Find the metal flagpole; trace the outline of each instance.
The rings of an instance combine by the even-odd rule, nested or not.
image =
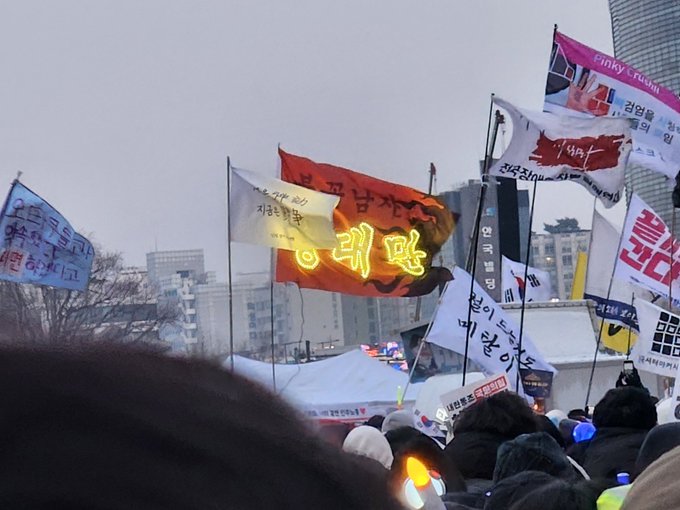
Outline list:
[[[516,375],[516,392],[519,393],[520,375],[522,349],[523,335],[527,289],[527,282],[529,262],[531,253],[532,229],[535,205],[535,201],[537,188],[537,181],[535,181],[533,189],[527,239],[527,249],[524,272],[524,291],[522,294],[522,300],[520,318],[520,327],[518,343],[518,352],[517,359],[518,365]]]
[[[229,316],[229,337],[230,359],[230,368],[233,373],[234,369],[234,364],[233,315],[233,290],[232,283],[233,277],[232,266],[231,243],[231,220],[230,203],[231,181],[231,172],[230,157],[227,157],[227,164],[227,241],[228,269],[228,294]]]
[[[431,161],[430,165],[429,178],[428,195],[432,195],[433,189],[433,184],[436,174],[436,169],[435,165]],[[420,320],[422,301],[422,297],[418,296],[416,299],[416,307],[414,319],[414,322],[418,322]]]
[[[596,364],[603,331],[605,322],[605,318],[602,318],[597,338],[596,347],[590,374],[586,397],[585,406],[584,408],[588,406],[588,402],[590,397]],[[609,282],[606,299],[604,305],[603,316],[606,315],[607,308],[610,300],[614,276],[618,264],[619,254],[621,247],[624,233],[624,229],[622,229],[617,246],[615,259],[611,277]],[[629,203],[626,210],[626,216],[628,215]],[[591,231],[591,246],[592,244],[592,229]]]
[[[668,287],[669,299],[669,311],[673,314],[673,302],[672,287],[674,278],[673,277],[674,252],[675,238],[676,216],[676,211],[674,206],[671,210],[671,245],[669,255],[670,274]]]
[[[632,324],[629,324],[628,331],[628,341],[626,354],[626,358],[627,360],[630,358],[631,348]],[[635,295],[636,294],[632,293],[631,298],[631,308],[635,307],[634,306],[635,299]]]
[[[494,118],[493,114],[494,96],[492,92],[491,96],[487,128],[484,165],[480,179],[480,191],[478,204],[471,239],[471,243],[466,264],[466,268],[471,276],[470,290],[469,295],[471,301],[474,291],[474,287],[480,230],[479,225],[481,220],[485,198],[485,192],[487,184],[487,176],[491,163],[499,126],[502,118],[498,109]],[[468,362],[472,307],[469,301],[466,331],[466,340],[464,353],[463,368],[462,386],[464,386],[466,381],[467,368]],[[494,120],[493,135],[491,135],[491,130],[492,116]],[[491,138],[491,147],[489,147],[489,141]]]
[[[270,268],[271,266],[270,275],[270,316],[271,338],[272,376],[273,390],[276,394],[276,383],[275,360],[275,339],[274,300],[275,260],[276,249],[272,249],[270,252]]]

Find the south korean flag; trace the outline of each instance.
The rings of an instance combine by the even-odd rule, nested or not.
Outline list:
[[[525,265],[502,256],[502,271],[503,303],[521,303],[525,292],[526,292],[526,302],[532,302],[549,301],[552,295],[551,281],[549,273],[529,266],[526,276],[526,281],[524,280],[525,272]]]

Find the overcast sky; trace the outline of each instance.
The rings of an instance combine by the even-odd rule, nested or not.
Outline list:
[[[0,189],[7,189],[18,170],[24,171],[22,181],[52,203],[77,229],[110,250],[123,252],[128,265],[144,265],[146,251],[205,248],[207,267],[226,275],[225,163],[228,154],[236,165],[272,175],[277,171],[277,143],[287,151],[426,190],[429,161],[438,165],[438,192],[478,175],[478,160],[483,157],[490,93],[494,93],[522,107],[541,110],[553,24],[566,34],[605,53],[613,52],[607,0],[214,0],[79,0],[0,0]],[[563,216],[576,216],[584,227],[590,227],[593,200],[585,189],[574,183],[544,183],[539,186],[535,227]],[[268,249],[234,244],[235,271],[268,269]],[[608,217],[621,223],[624,209],[620,203]]]

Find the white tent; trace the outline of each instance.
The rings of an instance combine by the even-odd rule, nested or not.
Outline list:
[[[408,376],[363,353],[358,349],[338,356],[316,362],[296,365],[275,364],[276,384],[276,392],[310,417],[323,420],[356,421],[364,421],[376,414],[385,414],[395,409],[399,385],[402,389],[406,387]],[[273,390],[271,364],[235,356],[234,363],[236,372]],[[421,384],[411,384],[403,400],[406,406],[412,406]],[[231,362],[228,358],[223,365],[228,368]]]

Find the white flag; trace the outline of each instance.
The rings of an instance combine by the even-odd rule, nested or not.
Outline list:
[[[630,201],[619,252],[615,277],[642,287],[654,293],[667,297],[669,293],[669,283],[672,277],[672,293],[674,301],[680,294],[680,244],[677,240],[673,241],[670,231],[662,219],[637,195],[633,194]],[[673,245],[673,269],[671,272],[671,247]]]
[[[516,379],[518,360],[521,364],[521,368],[534,369],[557,372],[543,357],[525,332],[522,337],[522,349],[519,353],[519,328],[500,306],[475,281],[472,300],[470,294],[471,276],[459,267],[454,267],[453,280],[448,283],[440,299],[439,305],[426,340],[464,355],[466,342],[468,303],[472,308],[468,357],[483,368],[487,375],[505,372],[513,383]]]
[[[636,306],[640,330],[638,339],[632,351],[631,357],[639,369],[669,377],[675,377],[680,360],[680,316],[676,315],[645,301],[637,300]]]
[[[526,275],[526,282],[524,281],[525,271],[525,265],[502,256],[502,271],[503,303],[521,303],[522,301],[524,292],[526,292],[525,302],[534,302],[549,301],[552,294],[551,280],[548,272],[529,266]]]
[[[339,197],[312,190],[290,183],[258,174],[248,170],[232,168],[232,179],[230,195],[230,212],[231,240],[235,241],[268,246],[286,250],[313,249],[329,249],[337,247],[337,239],[333,224],[333,211],[339,201]]]
[[[502,100],[495,99],[496,104],[506,110],[512,120],[513,132],[509,147],[489,171],[490,175],[530,181],[574,181],[586,187],[591,194],[599,198],[607,208],[620,201],[624,187],[624,170],[632,147],[630,121],[622,118],[588,118],[559,116],[551,113],[522,111]]]
[[[617,278],[612,279],[620,235],[617,229],[595,210],[593,218],[589,251],[584,298],[596,301],[596,315],[605,320],[638,330],[638,324],[635,309],[632,305],[633,288],[630,284]],[[611,286],[610,300],[607,300],[610,282]],[[637,297],[642,297],[639,293]]]

